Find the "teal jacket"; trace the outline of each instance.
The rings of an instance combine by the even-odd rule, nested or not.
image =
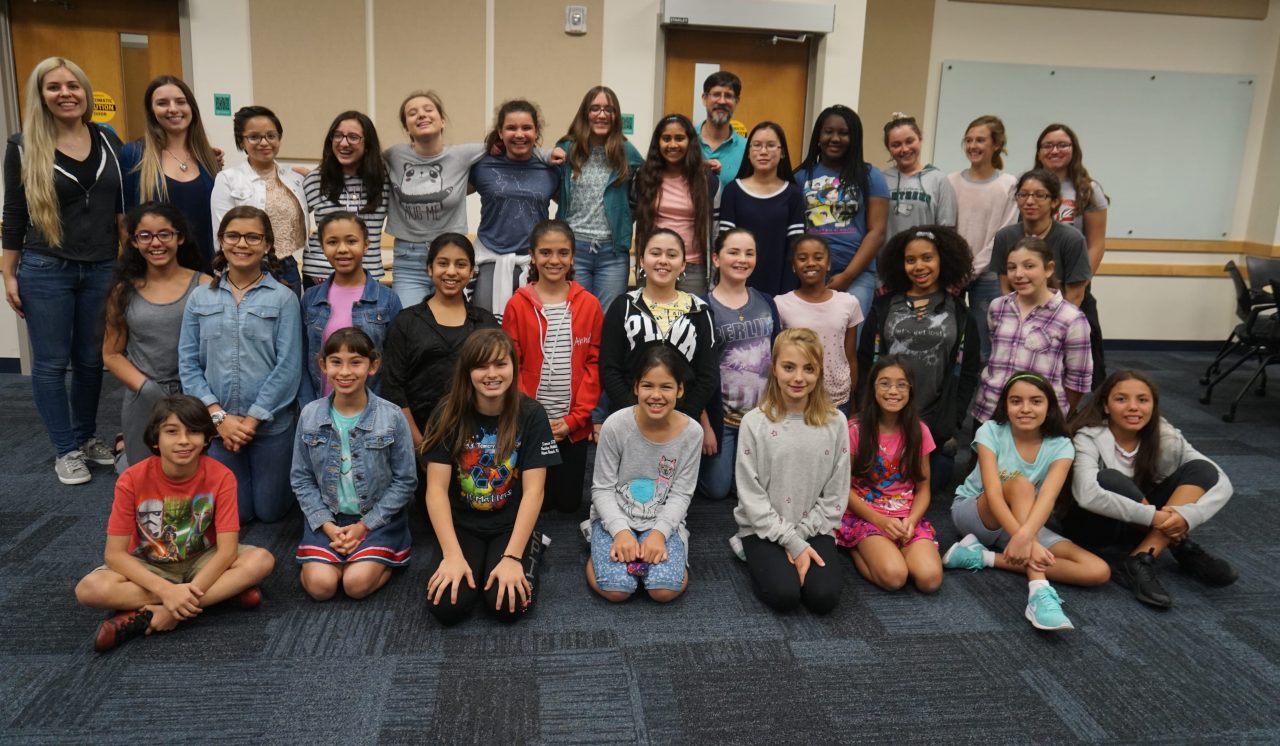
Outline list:
[[[611,170],[609,183],[604,192],[605,212],[615,249],[617,252],[628,253],[631,247],[633,231],[633,221],[629,200],[631,184],[638,169],[644,161],[643,157],[636,148],[624,139],[624,148],[630,168],[628,176],[621,184],[614,183],[618,175]],[[559,202],[556,218],[568,222],[572,202],[572,168],[567,157],[565,162],[558,167],[561,175]],[[574,144],[571,140],[566,139],[556,144],[568,154]]]

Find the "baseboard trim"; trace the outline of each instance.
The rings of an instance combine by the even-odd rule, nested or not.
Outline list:
[[[21,360],[18,358],[0,358],[0,374],[21,374]]]
[[[1201,340],[1116,340],[1108,339],[1104,341],[1104,350],[1109,351],[1123,352],[1136,351],[1171,351],[1194,352],[1215,352],[1222,346],[1222,341]]]

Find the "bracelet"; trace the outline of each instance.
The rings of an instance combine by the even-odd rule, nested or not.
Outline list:
[[[522,564],[523,562],[522,558],[518,556],[513,555],[504,553],[501,557],[501,559],[510,559],[515,561],[518,563]]]

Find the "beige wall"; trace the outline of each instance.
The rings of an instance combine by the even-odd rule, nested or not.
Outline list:
[[[1262,139],[1258,164],[1258,172],[1261,176],[1256,180],[1256,187],[1252,194],[1250,213],[1246,234],[1246,241],[1280,247],[1280,172],[1280,53],[1277,53],[1263,128],[1265,133]],[[1241,197],[1247,199],[1250,195],[1242,193]]]
[[[883,127],[895,111],[916,117],[919,124],[923,124],[926,105],[926,93],[931,63],[930,55],[933,31],[934,0],[868,0],[866,14],[866,39],[863,50],[862,65],[865,72],[857,109],[864,125],[864,157],[870,163],[882,165],[890,161],[884,145]]]

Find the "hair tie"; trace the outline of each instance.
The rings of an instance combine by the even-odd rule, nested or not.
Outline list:
[[[913,119],[913,118],[904,113],[905,112],[896,111],[891,114],[891,120]]]
[[[1023,372],[1013,376],[1006,382],[1005,386],[1007,387],[1013,383],[1022,380],[1034,381],[1043,384],[1048,385],[1047,380],[1042,376],[1033,372]]]
[[[914,238],[922,238],[931,240],[935,240],[935,234],[929,231],[919,230],[914,233]]]

